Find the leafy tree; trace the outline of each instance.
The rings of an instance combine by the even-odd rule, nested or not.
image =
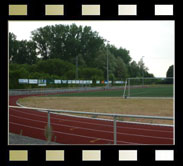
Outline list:
[[[102,80],[107,79],[107,58],[108,56],[109,68],[109,80],[123,80],[128,77],[142,77],[143,74],[145,78],[146,77],[153,77],[153,74],[148,73],[148,69],[145,65],[142,58],[137,64],[130,56],[130,52],[122,47],[117,48],[113,45],[105,45],[104,40],[97,32],[92,30],[91,26],[76,26],[76,24],[68,25],[60,25],[48,26],[43,27],[32,31],[32,37],[30,41],[24,40],[18,41],[13,33],[9,33],[9,57],[10,63],[9,67],[10,71],[10,85],[12,89],[18,86],[17,81],[14,85],[14,81],[20,78],[51,79],[49,80],[58,79],[62,79],[69,80],[75,79],[76,75],[76,62],[78,63],[79,79],[83,79],[96,80]]]
[[[122,59],[118,57],[116,59],[116,64],[115,73],[116,79],[121,80],[122,79],[126,79],[128,75],[128,73],[126,65],[123,60],[124,59]]]
[[[103,71],[95,68],[84,68],[80,69],[80,77],[78,78],[85,79],[91,80],[89,79],[94,80],[100,79],[99,80],[104,78],[103,75]]]
[[[109,48],[111,53],[116,57],[120,57],[122,60],[123,58],[123,60],[125,64],[129,64],[131,60],[131,58],[129,54],[129,51],[125,49],[124,50],[121,46],[118,50],[114,45],[110,45]]]
[[[9,73],[9,88],[11,89],[15,89],[23,87],[24,86],[20,86],[18,82],[18,79],[24,78],[28,78],[28,73],[29,75],[28,71],[26,71],[22,66],[21,68],[14,70],[10,70]]]
[[[63,78],[63,79],[70,80],[75,80],[75,69],[70,69],[64,73]]]
[[[170,65],[166,73],[166,77],[173,77],[173,73],[174,67],[172,64],[171,67]]]
[[[9,33],[9,62],[12,63],[13,61],[14,56],[16,56],[18,52],[17,53],[18,47],[18,40],[17,42],[15,34],[11,33]]]
[[[39,72],[43,73],[47,73],[51,75],[57,75],[61,77],[61,76],[66,75],[64,74],[70,70],[73,70],[74,69],[74,65],[71,64],[71,63],[58,59],[50,59],[48,60],[43,60],[38,62],[37,64],[36,71]]]
[[[25,63],[29,64],[33,64],[36,63],[37,59],[37,57],[36,46],[34,42],[25,40],[20,41],[16,40],[16,36],[12,33],[10,33],[9,36],[9,57],[10,63],[25,64]]]
[[[130,77],[140,77],[141,75],[140,69],[138,65],[135,61],[133,61],[129,64],[128,69]]]
[[[92,60],[96,57],[96,53],[103,43],[103,39],[99,36],[97,32],[93,32],[90,27],[84,26],[86,27],[79,26],[79,27],[74,24],[73,24],[69,26],[64,25],[46,26],[47,27],[40,28],[32,32],[32,39],[36,44],[38,51],[39,55],[44,59],[48,59],[55,58],[63,59],[70,62],[71,63],[75,64],[75,57],[81,55],[82,55],[82,65],[86,65],[85,64],[89,67],[93,66]]]
[[[51,42],[53,42],[53,36],[54,38],[53,34],[54,36],[53,32],[51,35],[51,31],[50,26],[46,26],[43,28],[39,28],[36,30],[32,32],[32,38],[33,42],[35,42],[37,50],[38,50],[38,54],[42,57],[41,58],[45,59],[49,59],[51,50]]]
[[[95,59],[93,60],[95,65],[93,66],[95,67],[102,70],[102,71],[106,71],[106,67],[107,63],[106,65],[107,61],[106,63],[107,59],[107,51],[103,49],[100,49],[97,53],[97,55]]]
[[[141,77],[145,77],[145,73],[149,70],[148,69],[145,65],[143,61],[143,58],[141,58],[138,63],[139,69],[140,69],[140,73]]]
[[[33,79],[50,79],[50,75],[46,73],[34,72],[29,74],[28,78]]]

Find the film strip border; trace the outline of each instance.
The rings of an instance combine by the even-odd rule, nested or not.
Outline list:
[[[40,160],[42,163],[47,162],[66,162],[75,161],[72,159],[76,159],[77,161],[88,162],[95,161],[102,162],[103,160],[107,161],[107,157],[111,156],[110,159],[115,159],[112,161],[117,162],[131,162],[129,161],[137,162],[144,161],[144,154],[141,154],[140,151],[131,149],[129,150],[104,151],[100,150],[79,150],[75,151],[75,157],[73,157],[69,151],[65,150],[43,150],[41,155],[40,156]],[[32,150],[9,150],[9,155],[8,153],[9,158],[9,162],[13,163],[14,162],[27,162],[31,160],[34,160],[34,156],[36,156],[32,154],[36,152]],[[152,151],[153,155],[150,152],[149,155],[152,159],[148,161],[160,162],[158,161],[170,161],[168,162],[174,161],[174,150],[167,150],[160,149]],[[115,157],[111,157],[115,155],[116,153]],[[78,157],[77,159],[75,158]]]
[[[44,4],[46,5],[42,6],[44,9],[44,16],[62,16],[66,15],[65,11],[66,6],[63,4]],[[115,7],[117,7],[117,15],[115,16],[138,16],[138,5],[136,4],[119,4]],[[101,11],[102,5],[98,4],[83,4],[80,6],[81,10],[80,9],[81,16],[100,16],[102,15]],[[174,16],[174,5],[172,4],[156,4],[153,6],[154,10],[152,14],[152,15],[157,16]],[[25,4],[9,4],[9,11],[8,15],[11,16],[29,16],[29,5]]]
[[[35,162],[42,163],[42,165],[47,165],[57,163],[68,163],[76,161],[76,165],[81,162],[89,162],[96,161],[100,163],[105,161],[106,164],[109,161],[116,164],[124,162],[143,162],[143,161],[159,163],[159,161],[169,162],[173,162],[176,156],[176,152],[173,147],[164,147],[166,148],[161,147],[161,149],[153,147],[147,147],[144,152],[144,147],[140,148],[132,148],[124,150],[116,150],[116,148],[100,148],[93,150],[89,150],[85,147],[79,148],[69,147],[71,148],[64,148],[60,147],[61,150],[50,147],[40,148],[42,147],[30,147],[25,150],[20,150],[23,148],[13,147],[11,146],[7,152],[6,157],[7,155],[8,165],[23,165],[30,165]],[[38,4],[35,13],[33,11],[34,4],[15,1],[8,4],[8,12],[7,14],[10,18],[14,16],[25,19],[30,16],[34,16],[36,15],[47,18],[47,16],[58,16],[58,19],[61,19],[67,16],[71,16],[76,11],[76,16],[80,16],[84,18],[87,16],[95,16],[91,18],[96,18],[102,16],[106,17],[106,11],[111,8],[108,6],[106,10],[103,10],[105,6],[104,4],[96,3],[89,3],[77,4],[78,9],[68,13],[69,9],[69,4],[62,2],[51,4],[51,2],[43,4]],[[108,16],[112,15],[112,16],[121,18],[129,15],[128,19],[132,16],[132,18],[137,18],[147,13],[147,15],[157,19],[161,16],[171,18],[175,16],[174,4],[170,2],[171,3],[156,3],[147,5],[148,8],[144,9],[144,5],[135,2],[130,4],[125,2],[125,4],[121,3],[115,3],[112,5],[114,10],[111,11],[114,13],[108,12]],[[37,155],[41,155],[39,161],[37,161],[38,157]]]

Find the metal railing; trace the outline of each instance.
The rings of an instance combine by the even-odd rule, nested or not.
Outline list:
[[[113,117],[113,129],[114,137],[113,135],[114,141],[115,146],[117,143],[117,127],[116,123],[117,117],[130,118],[147,119],[151,119],[168,120],[173,120],[173,117],[154,116],[142,115],[136,115],[120,114],[104,113],[88,112],[75,111],[69,110],[63,110],[51,109],[39,108],[27,107],[13,106],[9,106],[9,108],[26,109],[28,109],[38,111],[47,112],[48,114],[48,127],[51,127],[50,114],[50,113],[54,112],[52,113],[61,113],[74,114],[78,114],[91,115],[102,116]]]
[[[104,86],[100,87],[81,87],[75,88],[77,87],[70,88],[72,87],[66,88],[40,88],[24,89],[10,89],[9,92],[9,96],[26,95],[41,95],[58,94],[67,93],[86,92],[90,92],[109,90],[117,90],[117,89],[121,90],[125,87],[121,86],[115,86],[109,87]]]

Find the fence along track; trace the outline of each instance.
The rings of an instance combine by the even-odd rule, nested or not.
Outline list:
[[[40,108],[26,107],[13,106],[9,106],[9,108],[25,109],[29,109],[31,110],[47,112],[48,114],[48,126],[51,127],[50,120],[50,113],[60,113],[77,114],[93,115],[100,116],[104,116],[113,117],[113,122],[114,144],[118,143],[117,142],[117,127],[116,125],[117,117],[121,117],[136,118],[153,119],[169,120],[173,120],[173,117],[169,117],[155,116],[136,115],[119,114],[100,113],[86,112],[75,111],[65,110],[49,109]]]

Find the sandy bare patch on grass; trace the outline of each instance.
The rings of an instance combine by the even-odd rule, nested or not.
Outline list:
[[[110,113],[125,114],[142,115],[163,116],[168,116],[173,117],[173,99],[124,99],[120,97],[27,97],[22,99],[21,98],[18,102],[24,106],[33,107],[46,108],[55,109],[72,110],[76,111],[95,112]],[[144,122],[161,123],[172,124],[172,121],[154,120],[146,120],[148,119],[139,121]],[[136,119],[130,118],[132,119],[129,120],[136,121],[138,120]],[[122,120],[127,120],[126,118],[122,118]]]

